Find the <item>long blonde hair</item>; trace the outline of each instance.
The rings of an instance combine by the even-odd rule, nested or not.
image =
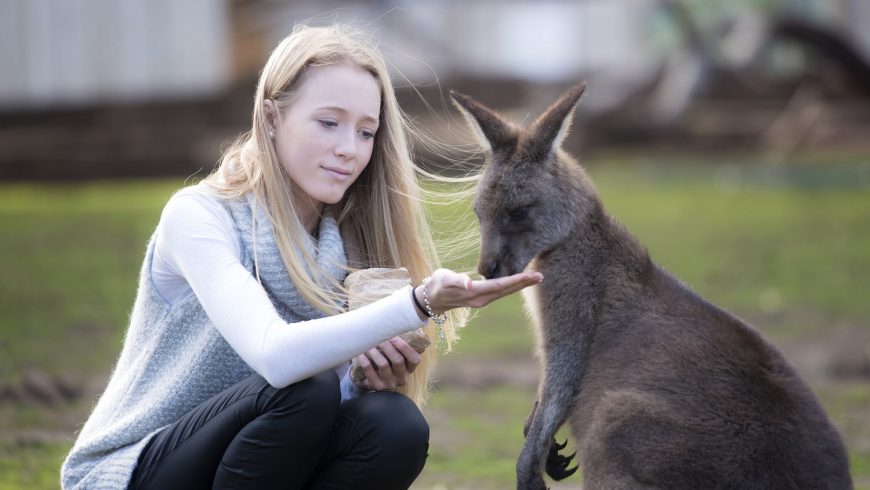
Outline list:
[[[251,130],[240,136],[224,153],[218,167],[204,182],[227,199],[251,193],[270,218],[279,250],[292,282],[309,303],[328,314],[335,314],[341,311],[336,305],[346,303],[346,291],[337,284],[320,285],[314,277],[325,277],[304,245],[307,233],[298,216],[289,179],[270,140],[264,100],[272,100],[280,111],[292,104],[303,75],[309,67],[346,62],[359,66],[372,74],[380,85],[381,97],[380,125],[375,137],[374,149],[368,166],[332,209],[339,226],[351,268],[406,267],[414,285],[419,284],[426,275],[440,265],[421,202],[418,175],[432,176],[416,166],[411,157],[409,142],[409,125],[398,104],[383,57],[364,32],[348,26],[309,27],[301,24],[282,41],[271,54],[260,76],[255,95]],[[401,390],[419,405],[424,404],[429,388],[429,378],[436,360],[437,348],[430,348],[424,353],[422,361]],[[443,329],[445,351],[449,351],[467,317],[462,309],[450,311]],[[430,339],[437,343],[439,337],[430,321],[425,329]]]

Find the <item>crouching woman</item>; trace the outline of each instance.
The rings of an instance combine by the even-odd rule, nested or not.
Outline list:
[[[448,346],[463,318],[454,308],[484,304],[538,282],[540,275],[527,273],[491,281],[471,281],[466,275],[438,268],[419,202],[415,169],[409,151],[405,126],[382,56],[361,34],[340,26],[313,28],[301,26],[277,46],[262,71],[254,100],[252,128],[227,150],[215,172],[200,183],[180,190],[168,202],[146,250],[134,306],[121,352],[108,383],[62,466],[63,488],[160,489],[175,488],[406,489],[424,468],[430,430],[418,407],[425,397],[434,348],[419,354],[397,335],[425,326],[430,337],[436,336],[428,317],[449,312],[443,327]],[[342,281],[348,271],[375,267],[406,267],[415,285],[348,313]],[[365,379],[355,384],[348,375],[349,360],[356,357],[365,370]]]

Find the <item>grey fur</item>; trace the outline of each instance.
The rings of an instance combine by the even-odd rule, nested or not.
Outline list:
[[[575,86],[527,129],[519,129],[468,96],[452,92],[455,103],[485,142],[491,154],[476,191],[473,207],[481,225],[480,274],[498,278],[530,268],[544,273],[543,284],[523,291],[526,308],[535,326],[537,352],[543,371],[536,400],[525,426],[526,440],[517,463],[517,489],[546,489],[543,472],[560,479],[573,471],[566,469],[568,458],[558,455],[554,435],[563,422],[569,423],[577,444],[586,489],[660,488],[679,489],[852,489],[845,444],[813,394],[778,350],[750,326],[698,296],[651,261],[646,250],[605,212],[594,186],[580,165],[559,147],[585,85]]]

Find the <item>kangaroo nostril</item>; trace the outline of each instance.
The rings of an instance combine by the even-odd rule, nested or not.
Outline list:
[[[494,277],[498,272],[500,267],[498,260],[492,260],[490,261],[484,260],[482,256],[478,263],[477,271],[485,278],[490,279]]]
[[[485,277],[489,279],[495,277],[498,271],[499,267],[498,261],[491,261],[486,264],[485,273]]]

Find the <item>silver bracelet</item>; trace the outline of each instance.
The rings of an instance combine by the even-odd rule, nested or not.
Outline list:
[[[431,278],[428,276],[424,278],[422,283],[423,287],[422,294],[425,308],[429,316],[438,327],[439,329],[439,336],[442,341],[446,338],[445,337],[443,326],[448,317],[443,313],[435,314],[431,307],[428,292],[428,284]]]

